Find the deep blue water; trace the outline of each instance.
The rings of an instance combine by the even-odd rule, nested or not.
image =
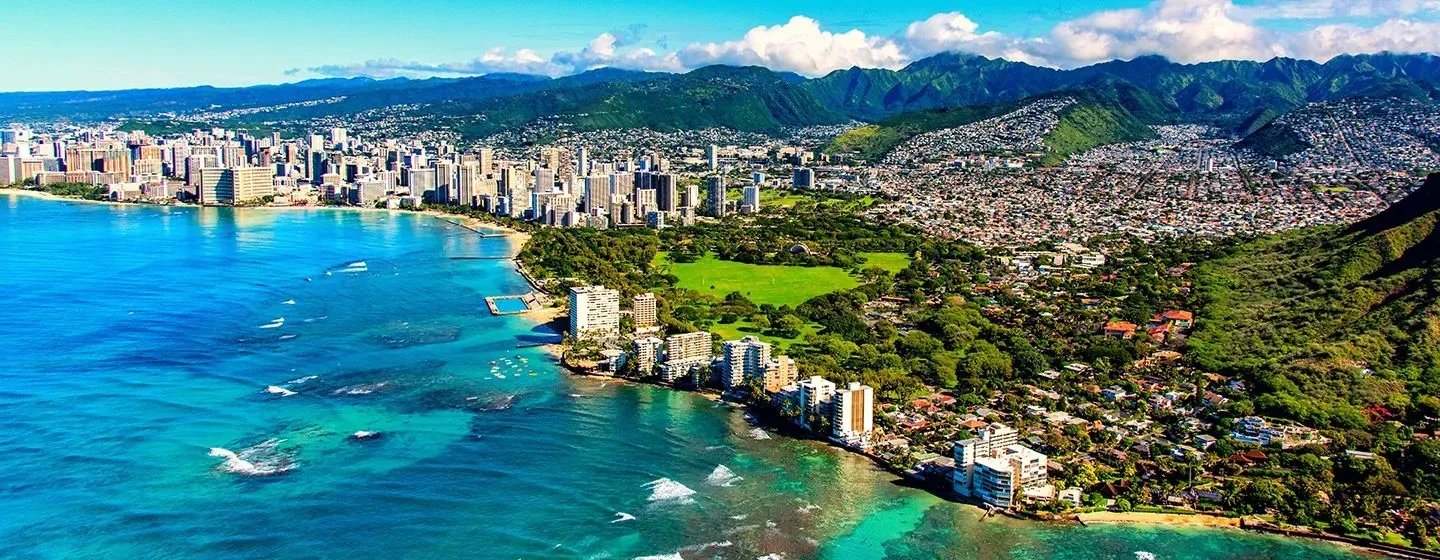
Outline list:
[[[759,432],[737,411],[689,393],[568,377],[540,350],[515,345],[552,337],[523,316],[491,316],[482,298],[527,291],[509,260],[450,259],[509,255],[510,239],[486,238],[439,220],[403,213],[302,210],[168,208],[71,203],[0,194],[0,332],[6,345],[0,367],[0,558],[630,558],[638,556],[752,558],[774,553],[789,558],[1133,558],[1142,550],[1162,558],[1347,558],[1352,554],[1330,546],[1230,532],[1122,527],[1068,527],[979,519],[977,510],[900,486],[861,459],[820,445]],[[379,438],[355,440],[356,431],[381,432]]]

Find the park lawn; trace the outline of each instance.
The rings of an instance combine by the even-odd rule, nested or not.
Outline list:
[[[789,208],[802,201],[812,200],[811,196],[807,194],[798,194],[787,189],[761,188],[761,202],[762,208]],[[727,192],[727,199],[737,201],[743,199],[743,189],[729,188]]]
[[[801,343],[807,335],[817,333],[824,328],[820,324],[807,322],[801,330],[801,334],[795,338],[784,338],[764,334],[747,319],[742,319],[730,324],[713,324],[708,330],[713,333],[719,335],[725,340],[737,340],[746,336],[758,336],[762,341],[772,344],[777,352],[784,352],[793,345]]]
[[[901,253],[879,253],[868,252],[859,254],[867,260],[865,267],[876,267],[884,269],[892,273],[896,273],[908,267],[911,261],[911,256]]]
[[[720,299],[732,292],[739,292],[756,304],[790,305],[794,307],[816,296],[858,286],[859,282],[844,269],[825,266],[812,267],[750,264],[721,260],[708,253],[699,261],[692,263],[672,263],[665,259],[665,254],[660,252],[652,264],[665,269],[679,278],[678,287],[712,295]]]

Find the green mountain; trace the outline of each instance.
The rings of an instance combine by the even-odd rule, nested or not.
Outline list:
[[[1043,139],[1049,151],[1042,164],[1051,165],[1060,163],[1069,155],[1101,145],[1152,138],[1154,134],[1147,125],[1169,122],[1176,118],[1177,112],[1174,107],[1168,107],[1145,92],[1124,82],[1109,81],[1089,85],[1083,88],[1052,93],[1011,103],[958,107],[920,111],[898,115],[847,132],[836,137],[823,149],[830,153],[848,153],[867,160],[878,159],[895,147],[919,134],[954,127],[1005,114],[1038,99],[1056,97],[1072,97],[1077,102],[1060,111],[1057,126]]]
[[[1308,102],[1333,100],[1383,90],[1402,91],[1411,96],[1439,100],[1434,83],[1440,82],[1440,58],[1428,54],[1416,55],[1375,54],[1337,57],[1325,63],[1279,57],[1266,62],[1222,61],[1194,64],[1178,64],[1153,55],[1126,61],[1113,61],[1071,70],[1059,70],[970,55],[946,53],[919,60],[900,70],[853,69],[838,71],[803,84],[831,107],[855,118],[871,120],[898,113],[952,106],[1008,102],[1106,80],[1121,80],[1137,86],[1162,103],[1182,110],[1190,118],[1234,127],[1263,108],[1284,111]]]
[[[457,127],[465,137],[482,136],[526,124],[541,118],[552,118],[569,124],[576,130],[624,129],[644,127],[662,131],[723,127],[752,132],[776,132],[785,127],[843,123],[847,118],[834,111],[785,76],[759,67],[710,66],[679,75],[653,75],[649,79],[634,81],[601,81],[577,87],[554,88],[517,95],[472,101],[451,101],[425,107],[419,113],[459,118],[461,122]]]
[[[1202,304],[1187,355],[1201,368],[1247,379],[1259,395],[1252,404],[1256,412],[1298,419],[1317,426],[1358,429],[1376,418],[1403,418],[1409,415],[1440,415],[1440,301],[1440,174],[1433,174],[1414,193],[1379,214],[1353,225],[1299,229],[1242,244],[1195,269]]]

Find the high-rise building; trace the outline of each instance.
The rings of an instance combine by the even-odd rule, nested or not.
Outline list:
[[[798,189],[809,189],[814,187],[814,174],[812,169],[802,167],[798,167],[794,171],[792,186]]]
[[[849,446],[862,448],[869,447],[871,434],[873,430],[873,388],[852,381],[846,388],[837,390],[833,398],[830,415],[833,438]]]
[[[818,376],[813,376],[798,383],[798,394],[801,413],[797,421],[801,427],[814,430],[816,419],[828,417],[830,406],[836,391],[836,385],[832,382]]]
[[[635,296],[632,303],[632,316],[634,324],[636,328],[644,328],[654,326],[657,321],[657,308],[655,294],[648,292]]]
[[[762,172],[752,172],[752,185],[763,185],[766,180],[766,174]]]
[[[570,288],[570,334],[573,339],[580,339],[612,336],[618,333],[619,321],[619,296],[618,291],[595,285],[574,287]]]
[[[201,204],[234,204],[254,201],[264,196],[274,194],[273,170],[268,167],[241,167],[237,168],[208,168],[200,170],[198,191]]]
[[[680,201],[677,210],[682,209],[690,209],[693,215],[693,211],[701,206],[700,193],[699,185],[694,184],[684,185],[681,191]]]
[[[742,211],[754,213],[759,212],[760,208],[760,187],[756,185],[750,185],[743,188],[742,207]]]
[[[652,181],[655,186],[658,210],[665,212],[673,212],[677,210],[679,206],[677,186],[675,176],[670,174],[662,173],[652,175]]]
[[[739,340],[724,342],[722,346],[721,385],[728,390],[743,386],[748,378],[762,378],[770,361],[771,345],[761,341],[756,336],[746,336]]]
[[[347,142],[348,138],[347,130],[342,127],[332,127],[329,132],[330,142],[335,145],[343,144]]]
[[[576,174],[580,176],[588,176],[590,167],[589,162],[589,153],[587,148],[580,147],[577,152],[577,167]]]
[[[956,442],[954,449],[955,466],[952,477],[953,489],[960,495],[973,497],[1000,507],[1010,507],[1018,495],[1031,491],[1042,491],[1048,486],[1047,457],[1018,443],[1018,432],[1006,426],[996,423],[980,429],[976,437]]]
[[[720,219],[725,215],[726,207],[726,193],[725,178],[720,175],[715,175],[708,178],[708,204],[710,215]]]
[[[663,340],[657,337],[651,336],[634,340],[634,347],[636,370],[639,376],[646,377],[654,374],[662,356]]]
[[[798,367],[794,359],[784,355],[778,355],[766,365],[764,381],[765,390],[770,393],[778,393],[785,387],[795,383],[798,378]]]
[[[704,330],[696,332],[672,335],[665,339],[665,350],[661,376],[663,381],[673,383],[687,376],[703,372],[709,365],[713,358],[712,335]]]
[[[712,144],[707,146],[706,155],[709,169],[714,170],[718,169],[718,154],[716,145]]]
[[[584,206],[583,211],[587,213],[606,210],[612,191],[611,178],[608,174],[600,176],[589,176],[584,178]]]

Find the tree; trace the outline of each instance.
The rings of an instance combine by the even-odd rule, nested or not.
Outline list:
[[[804,325],[803,321],[793,315],[785,315],[775,322],[772,331],[773,335],[783,338],[794,338],[799,336]]]

